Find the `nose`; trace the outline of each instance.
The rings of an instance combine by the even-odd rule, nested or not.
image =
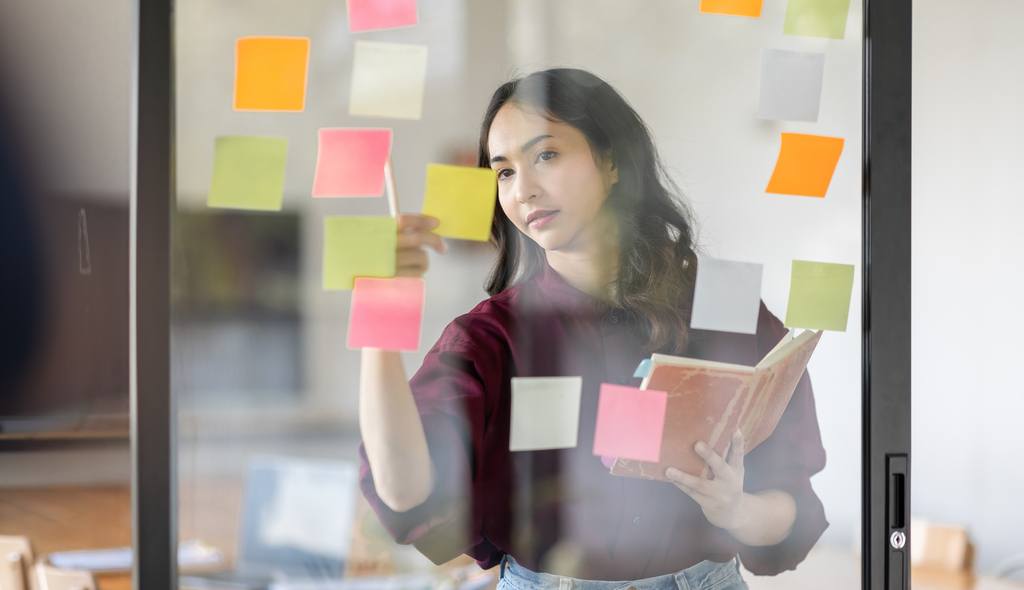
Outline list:
[[[538,187],[528,173],[520,172],[516,174],[513,190],[513,195],[517,203],[524,204],[532,200],[538,196]]]

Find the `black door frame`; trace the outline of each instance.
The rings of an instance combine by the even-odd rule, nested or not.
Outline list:
[[[911,42],[911,0],[864,0],[863,61],[863,302],[862,579],[864,588],[892,590],[909,586],[909,498],[910,418]],[[176,590],[177,502],[175,407],[170,385],[170,224],[174,195],[174,71],[173,0],[136,0],[133,135],[133,181],[131,201],[131,340],[132,540],[138,556],[133,573],[133,588],[149,590]],[[905,544],[896,550],[889,542],[895,533],[904,533]]]
[[[862,574],[866,589],[909,588],[909,548],[911,417],[911,148],[912,0],[865,0],[863,76],[863,339],[862,556]]]

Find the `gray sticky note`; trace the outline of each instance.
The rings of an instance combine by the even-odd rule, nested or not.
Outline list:
[[[825,57],[824,53],[812,53],[770,49],[763,49],[762,54],[762,71],[758,117],[764,119],[817,122],[821,99]]]
[[[512,377],[511,426],[509,451],[523,451],[572,448],[577,446],[578,428],[582,383],[582,377]]]
[[[760,306],[760,297],[763,268],[761,264],[733,261],[700,256],[698,268],[690,328],[750,334],[756,333],[758,315]]]

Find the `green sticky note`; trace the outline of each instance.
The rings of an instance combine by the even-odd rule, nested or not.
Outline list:
[[[846,331],[854,278],[854,266],[850,265],[794,260],[792,264],[790,292],[785,323],[786,327],[819,330]]]
[[[323,258],[323,289],[328,290],[352,290],[355,277],[369,277],[386,278],[394,276],[396,268],[397,224],[395,218],[378,216],[331,216],[324,219]]]
[[[439,235],[452,238],[479,241],[485,241],[489,239],[496,198],[496,172],[487,168],[434,164],[427,166],[426,189],[422,213],[440,219],[440,226],[433,231]]]
[[[784,27],[784,33],[790,35],[821,37],[836,39],[844,39],[850,4],[850,0],[789,0],[786,13]]]
[[[278,211],[282,209],[288,142],[286,138],[251,136],[224,136],[216,138],[213,174],[207,201],[208,207],[270,211]]]

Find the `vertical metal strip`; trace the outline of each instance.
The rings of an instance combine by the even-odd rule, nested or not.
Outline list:
[[[172,0],[136,0],[135,7],[132,137],[130,220],[130,380],[132,471],[132,542],[135,553],[132,581],[135,590],[176,590],[177,519],[174,426],[175,414],[170,385],[170,220],[173,201],[173,73]]]
[[[910,456],[911,382],[911,158],[912,0],[865,0],[864,24],[863,209],[863,457],[862,522],[863,587],[875,589],[892,588],[892,579],[886,570],[888,553],[887,484],[887,456],[895,454]],[[909,514],[909,473],[906,480],[906,514]],[[909,553],[909,541],[903,550]]]

